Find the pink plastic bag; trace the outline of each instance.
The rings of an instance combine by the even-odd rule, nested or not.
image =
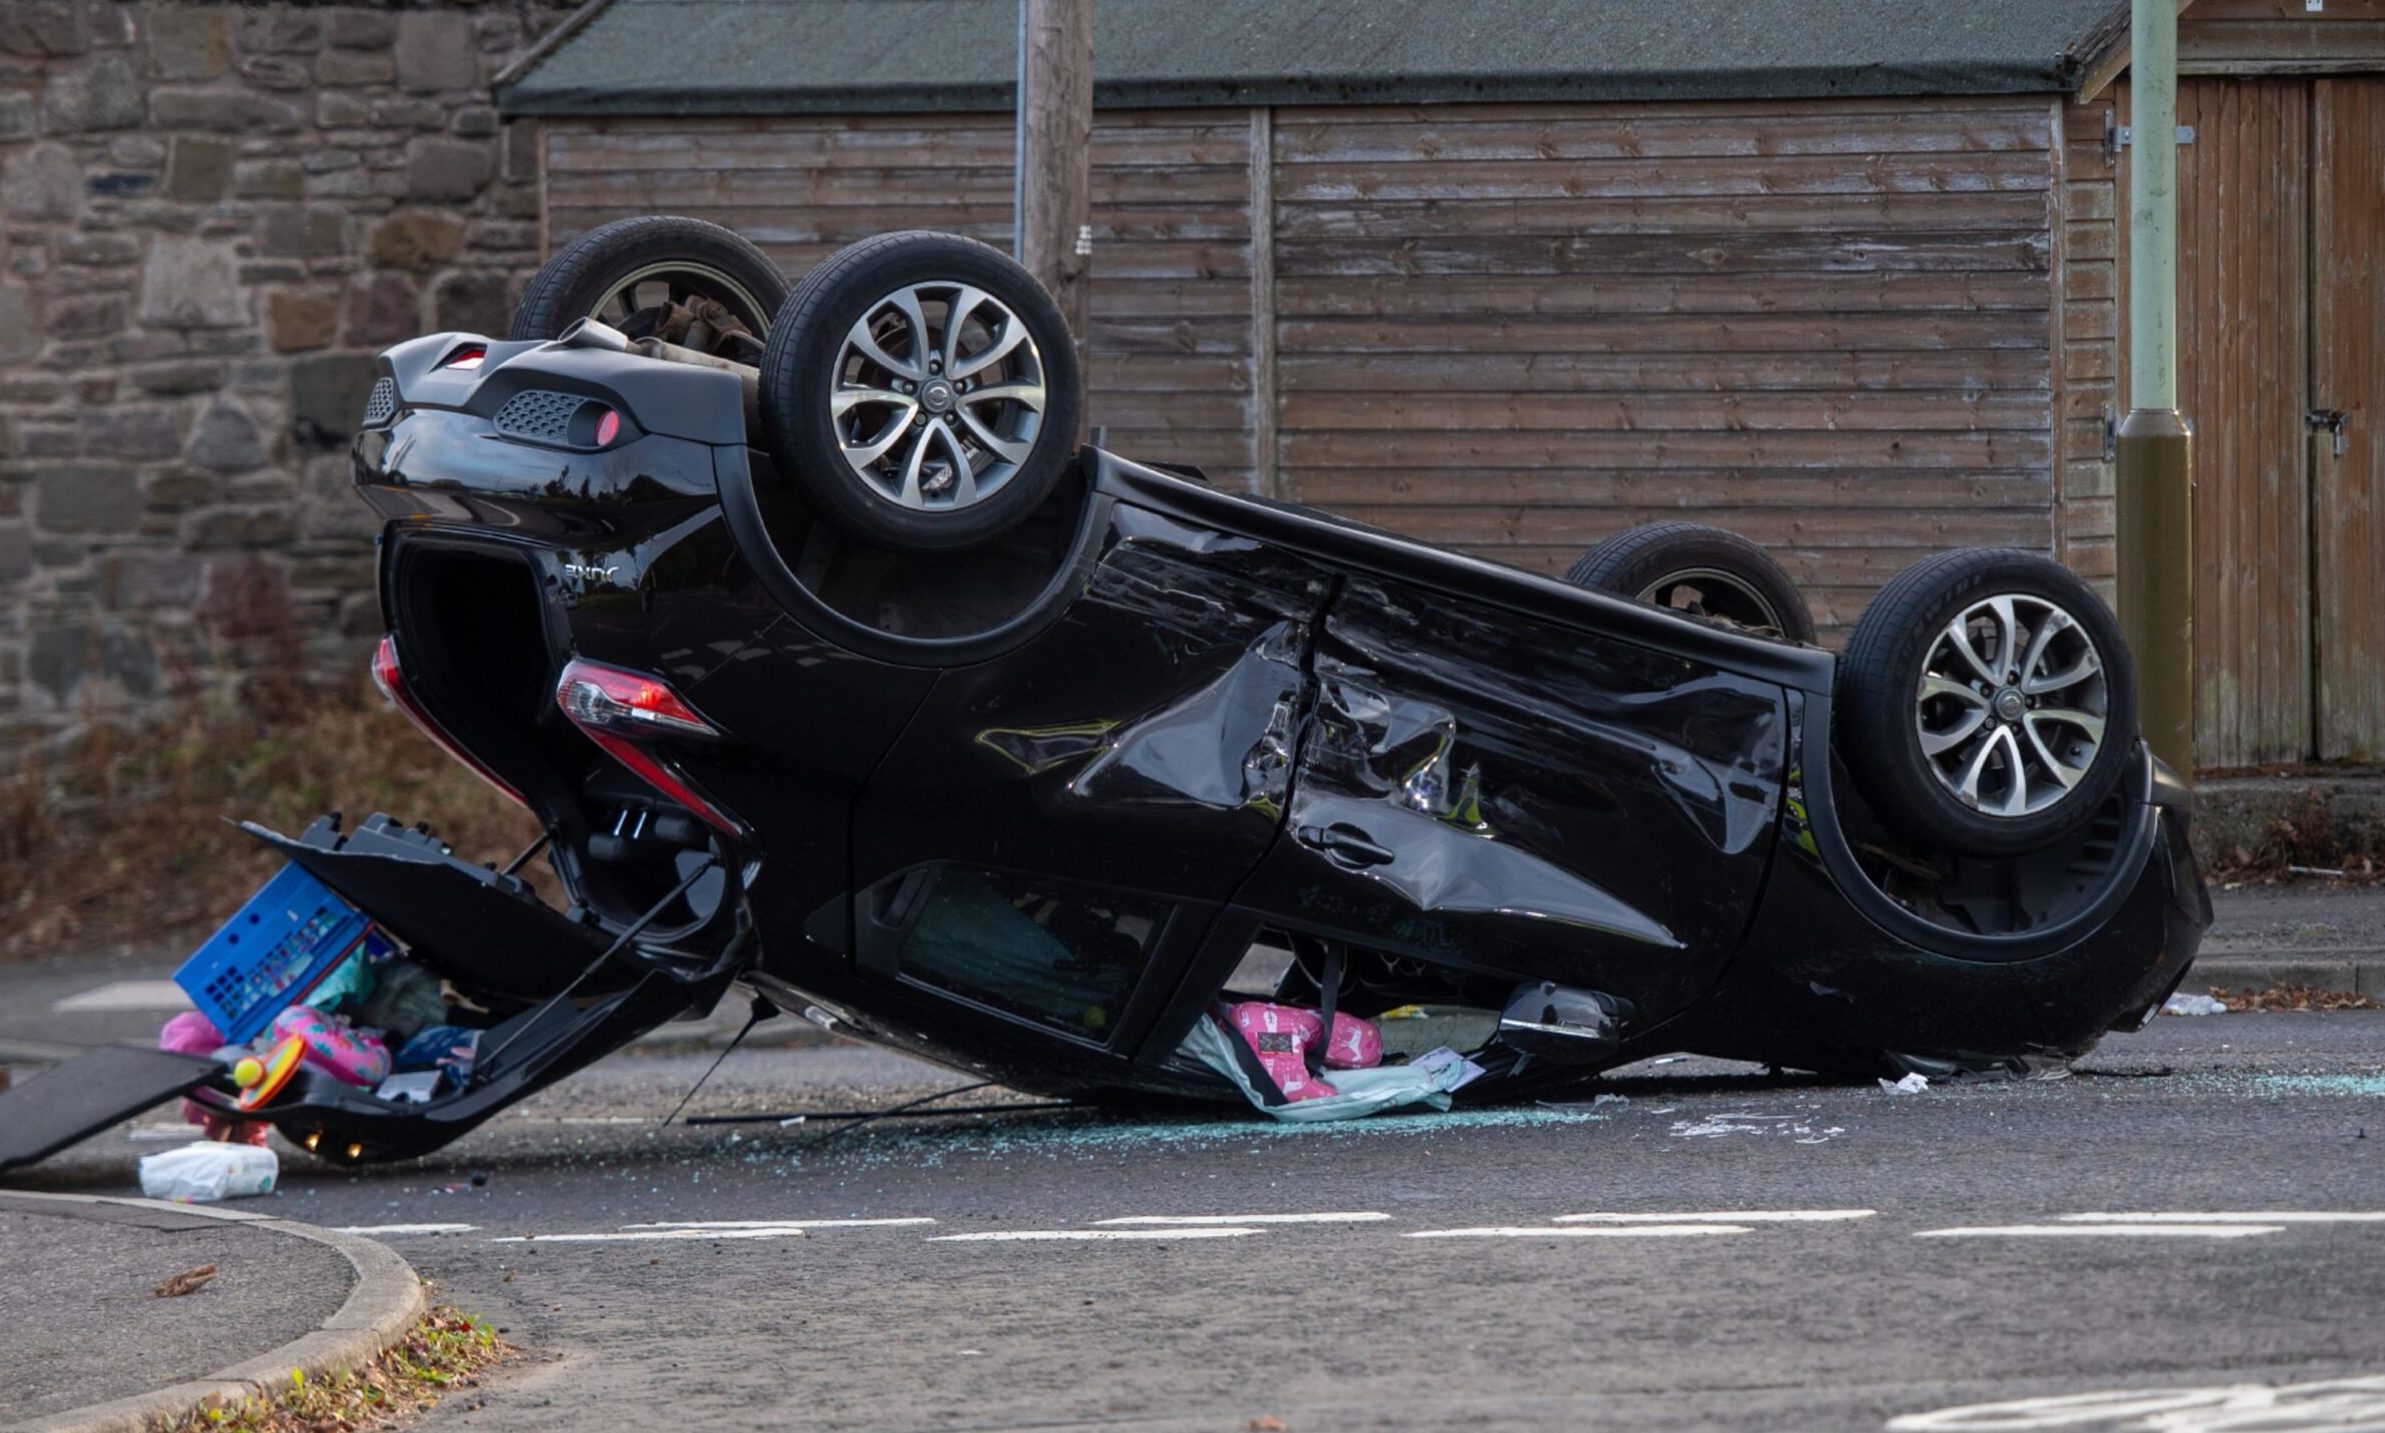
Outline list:
[[[1245,1002],[1231,1007],[1232,1022],[1287,1100],[1294,1102],[1337,1094],[1333,1086],[1309,1073],[1305,1055],[1323,1032],[1323,1022],[1317,1011],[1263,1002]],[[1330,1068],[1368,1068],[1380,1063],[1382,1053],[1381,1034],[1369,1021],[1337,1013],[1334,1018],[1333,1040],[1321,1063]]]

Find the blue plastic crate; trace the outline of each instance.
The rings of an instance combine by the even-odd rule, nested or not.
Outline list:
[[[305,997],[343,958],[363,946],[371,930],[371,921],[295,863],[274,876],[176,972],[174,979],[231,1044],[245,1044],[267,1028],[278,1014]]]

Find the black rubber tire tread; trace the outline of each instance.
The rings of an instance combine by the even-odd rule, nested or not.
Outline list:
[[[2076,830],[2114,789],[2132,759],[2137,737],[2134,665],[2116,619],[2086,581],[2047,556],[2020,549],[1958,549],[1920,560],[1886,584],[1862,613],[1839,663],[1835,683],[1834,748],[1882,823],[1926,849],[1984,856],[2011,856],[2038,849]],[[2086,773],[2065,797],[2034,817],[1990,817],[1966,807],[1930,774],[1912,714],[1922,664],[1939,631],[1965,606],[1997,592],[2026,593],[2056,601],[2085,628],[2102,661],[2107,685],[2106,729],[2101,747]]]
[[[1756,590],[1781,618],[1781,637],[1808,645],[1817,642],[1817,631],[1807,603],[1783,569],[1761,546],[1737,534],[1711,525],[1683,522],[1644,524],[1610,536],[1587,551],[1566,573],[1568,583],[1634,598],[1673,571],[1706,566],[1726,572]]]
[[[816,516],[852,540],[896,551],[925,553],[963,550],[992,541],[1032,514],[1056,489],[1072,458],[1084,399],[1075,343],[1056,303],[1041,283],[1007,254],[979,241],[936,231],[910,230],[877,235],[842,248],[808,272],[778,312],[762,359],[761,406],[765,442],[779,472]],[[1033,449],[1001,490],[967,508],[944,512],[909,511],[873,493],[846,467],[825,402],[808,401],[826,380],[857,312],[902,284],[960,279],[993,294],[1027,324],[1044,366],[1046,406]]]
[[[591,316],[597,302],[628,272],[659,261],[686,260],[700,263],[728,275],[752,294],[761,311],[755,317],[757,338],[766,337],[766,327],[787,298],[789,285],[782,271],[757,247],[734,231],[707,221],[684,216],[644,215],[607,223],[576,237],[536,272],[517,305],[507,337],[516,340],[553,340],[575,321]]]

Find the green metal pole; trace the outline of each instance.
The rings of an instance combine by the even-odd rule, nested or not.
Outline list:
[[[2157,757],[2190,781],[2195,767],[2195,677],[2193,633],[2192,428],[2177,407],[2175,352],[2177,309],[2176,0],[2132,0],[2130,238],[2131,410],[2116,432],[2116,505],[2118,614],[2135,663],[2140,730]]]

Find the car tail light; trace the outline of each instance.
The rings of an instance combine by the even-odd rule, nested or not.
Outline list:
[[[390,701],[436,744],[498,792],[528,810],[529,804],[519,791],[503,780],[452,737],[421,703],[408,686],[399,657],[394,635],[385,635],[374,652],[371,668],[375,684]]]
[[[485,347],[474,345],[460,348],[448,357],[441,366],[447,368],[475,370],[481,367],[486,357]]]
[[[619,412],[607,407],[597,422],[595,430],[595,446],[601,447],[608,446],[618,437],[621,425]]]
[[[567,718],[605,752],[666,797],[683,806],[723,834],[740,841],[750,838],[747,827],[698,791],[665,757],[650,749],[647,743],[667,738],[717,741],[721,734],[659,678],[590,661],[575,660],[566,665],[558,685],[557,702]]]

